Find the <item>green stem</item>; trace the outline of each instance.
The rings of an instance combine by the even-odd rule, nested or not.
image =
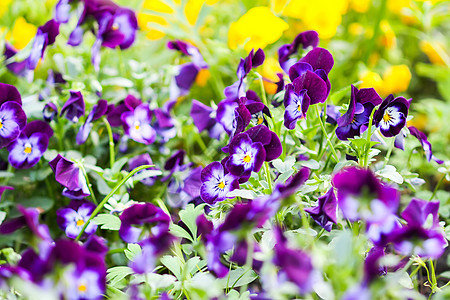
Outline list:
[[[271,189],[273,189],[272,184],[272,179],[270,173],[269,166],[268,162],[264,162],[264,168],[267,182],[269,187],[270,193],[271,194],[273,190]]]
[[[86,171],[82,163],[79,163],[78,165],[82,172],[85,179],[91,195],[91,197],[94,203],[97,205],[98,203],[94,193],[92,189],[92,186],[90,182]]]
[[[325,230],[326,229],[322,228],[318,235],[316,237],[314,241],[317,241],[322,236],[325,231]]]
[[[431,197],[430,197],[429,201],[432,201],[436,194],[440,186],[444,180],[445,179],[445,175],[444,174],[437,184],[435,188]]]
[[[389,161],[390,157],[394,147],[395,142],[395,138],[391,138],[391,142],[390,143],[389,148],[384,161],[383,168],[386,166]]]
[[[373,117],[376,110],[375,108],[374,108],[371,113],[369,120],[368,134],[367,136],[366,145],[366,149],[363,162],[364,163],[364,167],[368,167],[369,153],[370,153],[371,145],[372,126],[373,124]]]
[[[339,159],[334,147],[329,138],[323,123],[319,110],[318,105],[316,105],[316,111],[317,117],[319,120],[320,126],[326,139],[329,146],[333,154],[335,162],[338,163],[339,161]]]
[[[106,117],[103,117],[103,122],[105,125],[108,133],[109,141],[110,162],[110,168],[112,169],[115,162],[115,149],[113,137],[112,129]]]
[[[133,175],[142,170],[147,168],[154,167],[154,165],[142,165],[137,168],[132,170],[129,174],[118,183],[111,191],[100,203],[92,213],[88,220],[87,220],[78,236],[74,239],[78,242],[81,237],[92,219],[96,216],[111,197],[119,190],[121,186],[127,182]]]
[[[108,251],[106,255],[113,255],[111,254],[121,253],[125,251],[127,249],[125,248],[119,248],[115,249],[112,249]]]

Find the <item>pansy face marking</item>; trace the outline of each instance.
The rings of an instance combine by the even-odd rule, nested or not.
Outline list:
[[[201,177],[202,184],[200,192],[201,198],[207,203],[212,204],[216,202],[221,201],[227,198],[227,194],[231,191],[239,187],[239,185],[236,177],[229,173],[225,173],[225,170],[220,162],[213,162],[207,166],[202,170]]]
[[[394,107],[390,107],[385,110],[381,123],[380,121],[380,125],[385,129],[388,129],[390,125],[394,125],[398,123],[398,122],[401,117],[400,112]]]
[[[24,153],[26,154],[30,154],[32,151],[32,146],[30,142],[26,142],[24,146]]]

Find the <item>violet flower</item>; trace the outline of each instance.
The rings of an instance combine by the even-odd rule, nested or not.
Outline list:
[[[399,194],[397,190],[379,181],[371,170],[362,169],[357,167],[350,167],[337,172],[332,179],[332,184],[337,190],[337,194],[338,204],[345,217],[351,221],[362,219],[370,221],[377,218],[376,213],[380,213],[385,217],[396,213],[399,205]],[[390,226],[390,223],[386,223],[386,226]]]
[[[393,233],[390,240],[393,244],[396,251],[404,255],[418,255],[426,258],[437,259],[444,253],[445,247],[449,244],[446,240],[442,229],[439,224],[438,212],[439,206],[439,202],[429,202],[418,199],[412,199],[401,215],[408,223]]]
[[[52,102],[48,102],[44,107],[42,112],[43,116],[43,118],[45,121],[50,123],[52,120],[56,118],[58,114],[58,110],[57,106],[53,103]]]
[[[69,21],[70,15],[70,11],[71,7],[70,2],[72,2],[72,0],[59,0],[55,7],[55,20],[59,23],[66,23]]]
[[[83,173],[77,165],[73,162],[69,160],[58,154],[49,164],[53,171],[54,172],[56,181],[65,187],[62,194],[67,197],[74,199],[81,199],[90,195],[90,192],[88,187]]]
[[[3,56],[4,54],[5,59],[5,63],[8,70],[9,70],[18,76],[26,77],[28,70],[26,67],[27,65],[27,60],[19,61],[14,61],[13,57],[18,53],[18,50],[17,50],[11,45],[7,42],[5,42],[5,46]]]
[[[120,216],[121,224],[119,231],[120,236],[126,243],[135,243],[142,239],[142,228],[133,227],[136,225],[142,226],[143,225],[151,226],[150,232],[151,236],[158,236],[168,231],[170,221],[170,217],[159,208],[150,203],[138,203],[124,210]]]
[[[79,235],[82,229],[92,213],[97,206],[92,203],[87,201],[81,200],[72,200],[68,206],[64,208],[61,208],[56,211],[57,221],[60,228],[66,233],[67,237],[74,239]],[[91,235],[95,233],[97,226],[94,222],[90,222],[86,228],[84,233],[87,235]]]
[[[176,136],[177,132],[175,125],[174,119],[171,117],[169,112],[164,109],[157,108],[153,110],[155,117],[154,122],[152,122],[152,126],[160,139],[158,140],[162,143],[165,143]]]
[[[298,119],[302,118],[302,117],[306,118],[306,114],[310,104],[310,99],[307,94],[307,90],[303,89],[298,92],[296,92],[293,84],[287,84],[284,99],[284,105],[286,109],[284,116],[284,126],[291,130],[295,128]]]
[[[282,147],[281,142],[275,132],[270,131],[266,126],[262,125],[258,125],[249,129],[245,132],[250,138],[254,142],[252,143],[260,142],[263,146],[265,150],[266,155],[264,161],[271,161],[277,158],[281,155],[282,151]]]
[[[216,120],[221,124],[226,132],[232,137],[237,134],[243,131],[250,124],[251,118],[251,114],[249,110],[245,104],[248,98],[242,97],[236,100],[225,100],[221,101],[218,105]]]
[[[97,105],[94,105],[94,106],[89,114],[86,119],[84,123],[80,128],[78,133],[76,137],[76,143],[79,145],[85,143],[88,137],[93,126],[92,122],[99,119],[101,117],[106,114],[107,114],[108,110],[112,108],[112,106],[108,106],[108,104],[106,100],[102,99],[98,101]]]
[[[190,116],[192,117],[194,125],[195,125],[200,133],[204,130],[207,130],[210,137],[219,140],[221,135],[224,130],[222,123],[217,122],[215,116],[216,112],[210,107],[196,100],[192,100],[192,107],[190,112]]]
[[[426,135],[415,127],[413,126],[409,126],[408,128],[411,134],[417,138],[421,144],[424,151],[426,157],[429,162],[431,159],[435,160],[438,164],[442,164],[444,162],[433,155],[432,150],[431,144],[428,140]]]
[[[125,99],[113,108],[112,109],[108,111],[108,115],[107,119],[111,126],[114,127],[122,126],[122,123],[121,116],[124,112],[133,111],[138,106],[142,104],[142,101],[134,96],[130,94],[128,95],[127,95]]]
[[[147,145],[152,144],[155,140],[156,136],[156,132],[150,124],[152,119],[152,113],[150,109],[148,104],[141,104],[132,111],[127,111],[122,114],[121,118],[123,126],[125,132],[129,137],[137,142],[142,143]]]
[[[241,178],[246,182],[250,176],[252,171],[258,173],[266,157],[266,152],[261,142],[253,142],[250,138],[247,133],[241,133],[234,136],[231,141],[229,145],[229,152],[230,156],[226,163],[226,166],[230,173],[235,176]]]
[[[276,242],[274,249],[275,256],[274,257],[274,263],[280,267],[279,273],[279,277],[287,276],[286,278],[297,285],[302,295],[311,291],[314,279],[314,268],[311,259],[307,253],[299,249],[290,249],[287,245],[287,239],[285,238],[281,229],[278,227],[273,231],[275,232]]]
[[[129,171],[130,171],[140,166],[145,165],[153,165],[153,161],[148,153],[144,153],[144,154],[139,155],[129,159],[128,163],[129,169],[128,167]],[[147,177],[140,180],[140,182],[148,186],[152,186],[155,182],[157,178],[156,176],[152,177]],[[151,167],[146,169],[145,170],[160,170],[156,167]],[[135,176],[144,171],[144,170],[138,172],[133,176]]]
[[[375,126],[379,127],[381,132],[385,137],[389,137],[396,136],[406,124],[406,119],[410,103],[408,100],[402,97],[398,97],[394,99],[394,95],[389,95],[381,104],[378,110],[374,114],[373,118]]]
[[[43,58],[47,46],[53,44],[56,38],[59,34],[59,23],[52,19],[42,26],[38,27],[37,33],[31,49],[30,55],[27,61],[27,67],[30,71],[36,69],[39,59]]]
[[[201,178],[202,184],[200,192],[201,197],[205,202],[209,204],[213,204],[217,202],[225,200],[227,198],[227,194],[231,191],[239,188],[238,178],[233,175],[229,173],[226,173],[224,168],[220,162],[213,162],[204,168],[201,173]]]
[[[291,44],[286,44],[281,46],[278,51],[278,57],[279,63],[282,69],[288,74],[291,66],[295,64],[298,60],[294,57],[290,57],[297,54],[300,47],[301,46],[304,50],[310,47],[313,48],[317,47],[319,41],[319,37],[316,31],[306,31],[297,35]]]
[[[318,206],[307,208],[304,210],[309,213],[316,223],[329,232],[330,232],[333,224],[337,224],[337,200],[333,188],[331,188],[326,194],[318,198]]]
[[[253,48],[245,59],[241,59],[240,63],[237,69],[237,74],[238,80],[230,86],[226,87],[224,91],[227,100],[235,100],[241,97],[245,96],[245,85],[244,80],[252,69],[262,65],[265,59],[265,55],[262,49],[258,49],[255,53]]]
[[[71,272],[66,272],[65,274],[68,285],[65,290],[64,293],[67,298],[65,299],[104,299],[103,295],[105,290],[102,283],[105,280],[102,277],[101,273],[94,270],[89,269],[81,270],[75,270]]]
[[[351,97],[348,109],[346,113],[337,119],[338,126],[335,133],[340,140],[347,140],[363,133],[367,128],[372,110],[383,101],[373,88],[363,89],[359,90],[352,85],[351,88]]]
[[[35,120],[26,125],[18,138],[9,144],[7,148],[9,152],[8,160],[14,168],[21,169],[30,168],[37,164],[44,153],[47,149],[50,137],[53,135],[53,131],[49,125],[43,121]]]
[[[180,40],[176,40],[174,41],[170,41],[167,43],[167,47],[172,50],[176,50],[179,51],[185,55],[191,57],[194,64],[199,68],[208,68],[208,66],[204,60],[203,57],[197,47],[194,46],[184,41]]]
[[[25,126],[27,121],[27,117],[21,106],[22,104],[20,93],[18,91],[14,86],[4,83],[0,83],[0,149],[5,147],[18,137]]]
[[[301,90],[306,89],[306,92],[310,99],[310,104],[323,103],[327,98],[331,88],[330,82],[328,78],[328,74],[334,65],[334,58],[328,50],[321,48],[315,48],[298,62],[291,66],[289,70],[289,76],[294,86],[296,92],[300,93]]]
[[[83,96],[80,91],[75,91],[71,90],[69,99],[66,101],[61,110],[60,115],[61,116],[65,115],[66,118],[72,122],[77,123],[80,117],[85,115],[85,104]]]

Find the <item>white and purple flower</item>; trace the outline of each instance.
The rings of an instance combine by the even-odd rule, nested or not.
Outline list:
[[[219,201],[225,200],[229,192],[235,189],[239,188],[238,178],[233,175],[229,173],[225,173],[225,169],[220,162],[213,162],[207,166],[202,170],[201,177],[202,184],[200,192],[201,197],[205,202],[209,204],[213,204]]]
[[[8,84],[0,83],[0,149],[7,146],[18,137],[25,126],[27,121],[27,117],[21,106],[22,105],[20,93],[18,91],[14,86]]]
[[[156,137],[156,132],[154,128],[150,125],[152,118],[152,112],[150,109],[148,104],[141,104],[134,109],[135,110],[124,112],[121,117],[123,127],[125,132],[129,137],[137,142],[142,143],[147,145],[151,144],[155,141]]]
[[[80,117],[85,115],[85,104],[83,96],[80,91],[72,91],[71,89],[69,99],[66,101],[61,110],[60,115],[61,116],[65,115],[66,118],[72,122],[77,123]]]
[[[286,89],[284,100],[284,105],[286,109],[284,116],[284,123],[285,127],[291,130],[295,128],[298,119],[302,118],[302,117],[306,118],[306,114],[310,104],[310,99],[306,92],[308,91],[305,88],[297,92],[292,84],[287,84]]]
[[[53,135],[53,131],[49,125],[43,121],[35,120],[26,125],[19,137],[7,146],[9,153],[8,160],[12,166],[18,169],[30,168],[37,164],[44,153],[47,149],[50,137]]]
[[[261,167],[264,162],[266,156],[266,152],[261,142],[253,142],[250,138],[247,133],[241,133],[235,136],[234,136],[229,145],[229,153],[230,155],[227,159],[225,165],[231,174],[239,178],[244,181],[247,181],[250,176],[252,171],[258,173]]]
[[[394,95],[389,95],[381,104],[379,109],[375,112],[374,117],[374,124],[379,128],[381,133],[386,137],[390,137],[395,136],[400,133],[401,129],[405,126],[409,108],[410,102],[406,99],[402,97],[398,97],[394,99]]]
[[[90,195],[90,192],[85,178],[82,171],[80,169],[75,163],[69,160],[58,154],[49,164],[53,171],[54,172],[56,181],[65,187],[62,193],[63,195],[72,199],[81,199]]]
[[[67,237],[74,239],[78,236],[85,224],[96,207],[93,203],[87,201],[81,200],[72,200],[68,207],[58,209],[56,212],[57,222],[60,228],[65,231]],[[97,224],[90,222],[86,228],[84,232],[86,235],[90,235],[94,234],[97,228]]]

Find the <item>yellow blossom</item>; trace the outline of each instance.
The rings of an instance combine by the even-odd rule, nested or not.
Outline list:
[[[395,48],[396,44],[396,38],[395,33],[391,27],[387,20],[383,20],[380,22],[380,26],[381,32],[382,34],[380,39],[383,46],[389,49]]]
[[[26,22],[26,20],[22,17],[18,17],[11,31],[7,33],[6,38],[16,49],[20,50],[26,47],[31,40],[35,37],[38,28],[34,25]]]
[[[379,94],[383,87],[383,81],[381,77],[378,73],[370,71],[366,71],[368,72],[363,73],[360,79],[362,82],[359,87],[360,88],[374,88],[378,93],[379,91]]]
[[[278,73],[282,73],[283,72],[279,64],[278,60],[272,57],[268,57],[270,58],[266,58],[264,65],[263,64],[262,76],[268,79],[273,82],[269,82],[264,80],[263,82],[265,90],[268,94],[275,94],[277,87],[278,86],[274,83],[280,80],[276,74]]]
[[[243,45],[245,50],[249,51],[252,49],[263,48],[275,42],[281,37],[283,32],[289,28],[288,24],[280,18],[273,14],[268,7],[253,7],[237,21],[232,23],[230,26],[228,34],[228,44],[231,49],[235,49],[239,46]]]
[[[3,16],[8,9],[9,5],[10,4],[12,0],[4,0],[0,1],[0,16]]]
[[[209,69],[201,69],[198,73],[196,77],[195,82],[198,86],[204,87],[211,76]]]
[[[445,65],[450,66],[450,58],[444,47],[442,43],[430,41],[422,40],[419,45],[421,50],[425,53],[432,64],[443,65]]]
[[[349,25],[348,30],[350,34],[354,36],[358,36],[364,33],[364,27],[359,23],[355,22],[350,24]]]
[[[205,2],[205,0],[188,0],[185,7],[184,11],[187,19],[188,21],[191,25],[195,25],[196,22],[199,14],[202,7]]]
[[[342,15],[347,11],[348,5],[348,0],[318,0],[314,1],[304,0],[291,0],[285,7],[282,13],[285,16],[301,19],[306,30],[316,30],[319,34],[319,38],[328,39],[332,37],[336,34],[338,26],[342,23]]]
[[[164,32],[155,28],[154,29],[154,24],[152,27],[152,23],[160,25],[164,27],[168,26],[168,22],[166,21],[164,17],[146,13],[138,13],[137,16],[138,24],[142,31],[146,32],[146,37],[151,40],[156,40],[161,38],[165,36]]]
[[[405,8],[410,8],[412,4],[412,1],[410,0],[388,0],[387,4],[389,11],[401,15]]]
[[[364,13],[368,11],[370,7],[371,1],[369,0],[350,0],[350,7],[355,11],[360,13]]]
[[[383,91],[385,95],[398,93],[406,91],[408,89],[411,78],[411,73],[407,65],[401,64],[403,65],[398,65],[390,66],[383,74]]]

